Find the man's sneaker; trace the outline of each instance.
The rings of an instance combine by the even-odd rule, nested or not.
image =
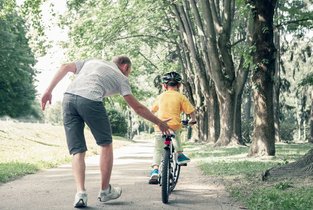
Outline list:
[[[158,184],[159,182],[159,170],[157,169],[153,169],[151,172],[149,182],[149,184]]]
[[[109,191],[108,193],[101,191],[99,192],[98,199],[101,202],[105,202],[111,200],[116,199],[120,197],[122,193],[122,189],[119,187],[112,187],[110,184],[109,186]]]
[[[76,192],[74,203],[74,207],[77,208],[85,207],[87,206],[87,202],[88,198],[87,197],[87,193],[85,192],[78,192],[77,194]]]
[[[190,159],[182,153],[180,153],[179,155],[178,153],[177,161],[178,165],[182,165],[187,163],[190,162]]]

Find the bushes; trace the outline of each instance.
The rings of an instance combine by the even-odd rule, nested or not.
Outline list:
[[[124,115],[123,114],[113,109],[108,109],[107,112],[111,125],[112,130],[112,134],[114,135],[121,136],[125,136],[127,133],[127,123]]]

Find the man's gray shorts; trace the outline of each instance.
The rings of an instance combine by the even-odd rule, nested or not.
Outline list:
[[[90,129],[98,145],[107,145],[112,143],[112,135],[110,123],[104,106],[102,102],[94,101],[75,95],[70,94],[66,93],[63,99],[63,119],[69,152],[72,154],[81,153],[87,151],[87,148],[84,133],[84,127],[86,123]]]

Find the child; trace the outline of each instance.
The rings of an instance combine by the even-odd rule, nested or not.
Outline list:
[[[190,159],[184,155],[181,143],[180,134],[182,125],[180,116],[183,111],[186,114],[190,115],[190,123],[196,122],[195,115],[195,109],[189,101],[184,95],[179,92],[180,87],[182,78],[178,73],[174,72],[170,72],[165,74],[162,78],[162,83],[164,90],[166,91],[159,95],[153,105],[151,110],[153,113],[157,112],[157,115],[161,120],[172,119],[166,123],[175,134],[175,140],[173,141],[175,149],[177,152],[177,160],[178,164],[184,164],[191,161]],[[159,174],[159,167],[163,150],[164,145],[164,141],[162,138],[162,133],[156,127],[155,142],[153,161],[151,175],[149,182],[149,184],[158,184]]]

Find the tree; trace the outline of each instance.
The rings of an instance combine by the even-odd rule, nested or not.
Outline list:
[[[253,141],[249,153],[250,156],[261,155],[275,155],[275,140],[274,121],[273,98],[273,85],[274,83],[273,78],[275,70],[275,55],[276,49],[273,42],[273,18],[276,4],[276,0],[258,0],[254,1],[247,1],[251,5],[254,23],[253,45],[255,46],[255,50],[253,57],[254,64],[256,65],[253,71],[252,79],[254,87],[253,93],[254,103],[254,126]]]
[[[34,84],[36,71],[32,68],[35,63],[34,55],[28,44],[28,40],[26,37],[25,24],[22,18],[19,16],[14,8],[15,4],[11,1],[5,1],[1,0],[0,3],[1,12],[0,17],[0,61],[1,59],[0,68],[1,73],[0,78],[0,116],[7,115],[14,118],[31,115],[34,110],[32,107],[35,97],[35,93],[36,93]]]
[[[291,1],[280,1],[277,5],[275,17],[274,42],[277,49],[274,85],[274,103],[275,137],[275,142],[285,141],[287,140],[285,134],[290,132],[290,129],[284,130],[285,127],[290,128],[287,122],[282,122],[282,132],[281,131],[281,121],[283,120],[285,113],[289,115],[291,106],[294,111],[297,108],[288,100],[290,92],[297,92],[297,85],[292,84],[292,78],[297,78],[294,73],[299,72],[297,69],[298,65],[298,61],[304,61],[301,70],[301,76],[303,71],[307,72],[304,67],[307,60],[305,53],[307,45],[305,40],[310,29],[312,29],[313,21],[313,15],[310,8],[311,6],[308,1],[295,0]],[[290,41],[290,37],[294,37],[292,41]],[[295,111],[303,115],[300,111]],[[287,102],[289,106],[285,106]],[[293,136],[289,135],[289,139]],[[282,133],[285,136],[281,136]],[[290,63],[294,64],[289,65]],[[303,121],[303,119],[299,121]]]
[[[62,106],[61,102],[58,101],[47,109],[44,114],[45,122],[48,123],[58,125],[62,125],[62,110]]]
[[[96,57],[109,60],[115,55],[122,54],[126,54],[131,57],[133,65],[133,71],[129,79],[132,86],[133,94],[146,105],[151,105],[152,101],[146,100],[151,94],[156,95],[157,91],[154,86],[153,82],[155,78],[169,70],[177,70],[177,65],[172,59],[175,55],[172,49],[171,37],[176,35],[170,34],[166,24],[162,24],[168,20],[164,16],[167,12],[161,7],[157,1],[148,0],[124,1],[108,1],[98,0],[74,1],[68,1],[69,12],[62,18],[61,24],[65,27],[69,27],[69,42],[64,43],[64,47],[68,48],[69,56],[69,60]],[[125,104],[117,97],[113,97],[109,104],[113,104],[120,107],[129,120],[130,129],[133,122],[133,114]]]
[[[281,65],[282,69],[286,72],[285,68],[289,68],[291,70],[289,74],[293,80],[297,80],[295,85],[291,82],[288,83],[288,87],[292,85],[294,89],[292,91],[296,97],[288,97],[291,98],[299,98],[299,91],[296,90],[308,91],[308,93],[312,94],[312,88],[308,88],[313,85],[313,77],[311,71],[312,61],[312,48],[309,43],[312,43],[312,36],[306,36],[308,31],[312,29],[313,15],[309,8],[313,5],[306,5],[304,1],[294,1],[288,3],[284,10],[295,12],[294,15],[289,15],[292,19],[288,19],[287,24],[283,28],[289,28],[288,32],[296,39],[290,40],[282,47],[282,51],[289,58],[288,63],[286,62]],[[312,176],[313,172],[312,168],[313,150],[311,149],[302,157],[296,161],[271,168],[265,171],[262,176],[262,180],[267,180],[272,178],[291,177],[301,178],[307,176]],[[312,142],[313,129],[312,121],[313,99],[311,94],[311,114],[310,112],[311,118],[310,122],[311,124],[311,136],[308,142]],[[305,101],[305,97],[300,97],[301,101]],[[290,100],[286,101],[290,107]],[[293,8],[288,6],[294,4]]]
[[[244,33],[245,29],[248,25],[243,24],[237,28],[233,28],[235,17],[240,18],[240,13],[235,10],[237,1],[226,1],[222,2],[214,1],[184,1],[174,1],[172,7],[176,17],[182,44],[180,48],[183,65],[187,75],[194,81],[192,85],[195,101],[199,115],[200,133],[200,139],[206,139],[207,135],[211,137],[216,146],[224,146],[232,143],[242,143],[241,130],[241,97],[243,89],[247,76],[247,69],[243,64],[248,61],[243,57],[243,51],[238,51],[238,56],[234,55],[237,45],[243,41],[248,39],[249,33]],[[214,135],[206,134],[207,125],[209,127],[208,132],[214,133]],[[233,29],[237,32],[232,33]]]
[[[254,111],[259,112],[255,115],[254,146],[261,142],[262,148],[250,150],[255,154],[273,155],[275,150],[272,140],[273,126],[271,115],[281,119],[286,112],[280,111],[278,116],[274,115],[273,106],[273,85],[277,77],[273,63],[276,51],[273,42],[273,17],[274,11],[264,12],[261,4],[275,4],[277,1],[222,1],[186,0],[164,1],[141,0],[127,1],[74,0],[68,1],[69,12],[63,20],[63,24],[70,27],[70,40],[65,45],[69,50],[72,59],[94,57],[109,59],[114,55],[123,53],[132,56],[134,63],[134,77],[130,78],[133,84],[137,83],[139,88],[149,89],[153,81],[158,81],[158,75],[169,69],[179,71],[183,74],[184,90],[197,107],[199,126],[199,140],[216,142],[216,145],[227,145],[233,142],[242,144],[241,131],[241,98],[250,68],[253,84],[249,83],[246,88],[257,88],[254,92]],[[280,109],[284,101],[279,98],[279,91],[274,98],[277,104],[276,110]],[[283,5],[293,10],[299,3],[290,4],[291,0],[283,3]],[[258,15],[267,15],[265,24],[257,19]],[[280,80],[279,90],[283,90],[286,81]],[[255,15],[250,17],[247,15],[251,8]],[[257,125],[260,119],[265,121]],[[276,24],[280,25],[284,21],[280,21]],[[145,78],[144,82],[137,78]],[[146,92],[143,96],[149,96]],[[265,109],[261,110],[264,104]],[[264,38],[265,42],[260,41]]]

